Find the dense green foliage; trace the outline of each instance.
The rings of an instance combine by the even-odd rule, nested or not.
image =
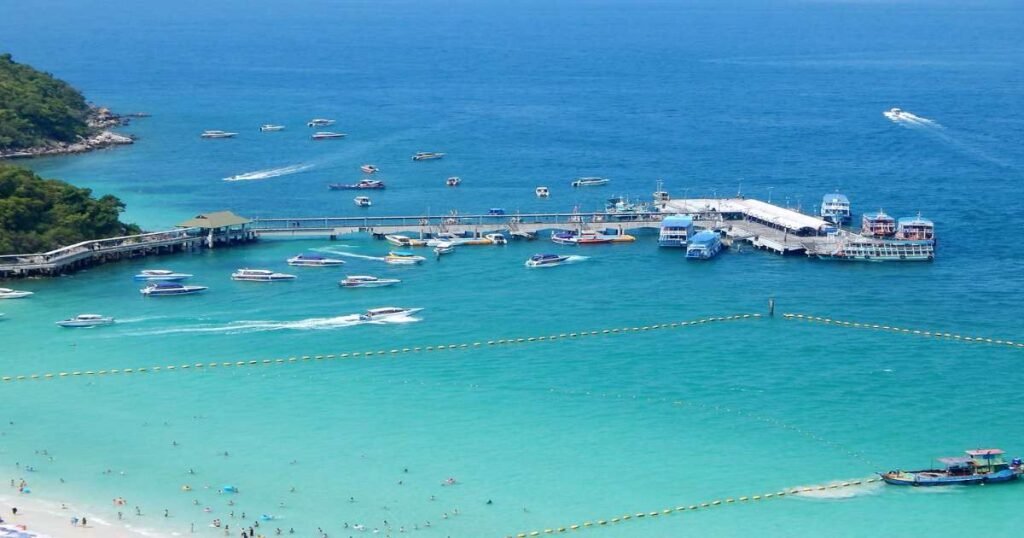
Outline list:
[[[89,133],[86,121],[89,109],[83,95],[66,83],[31,67],[14,62],[10,54],[1,54],[0,59],[0,150],[19,149],[42,145],[50,141],[75,142],[79,136]]]
[[[119,216],[125,205],[116,197],[107,195],[98,199],[92,198],[90,189],[79,188],[61,181],[43,179],[27,169],[8,165],[0,165],[0,254],[29,253],[46,251],[86,240],[140,233],[138,226],[122,224],[119,220]]]

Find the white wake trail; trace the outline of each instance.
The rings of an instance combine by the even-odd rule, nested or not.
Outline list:
[[[222,178],[225,181],[246,181],[266,179],[276,177],[297,173],[313,168],[312,164],[299,164],[290,166],[254,171]]]

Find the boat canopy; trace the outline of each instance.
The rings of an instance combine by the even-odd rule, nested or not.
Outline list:
[[[176,282],[158,282],[152,285],[159,289],[175,289],[185,287],[181,284]]]
[[[687,227],[692,226],[692,217],[685,215],[671,215],[666,217],[662,221],[662,227]]]
[[[895,219],[882,211],[875,213],[864,213],[863,218],[871,221],[880,222],[895,222]]]
[[[714,243],[716,240],[720,240],[720,236],[715,232],[707,230],[703,230],[695,234],[690,240],[690,245],[701,244],[705,244],[709,245]]]
[[[898,219],[898,223],[900,227],[911,226],[920,226],[935,227],[932,221],[928,219],[925,219],[919,216],[915,217],[907,217]]]
[[[966,451],[966,454],[971,457],[977,458],[978,457],[989,457],[1006,454],[1004,450],[998,449],[975,449]]]
[[[938,461],[944,465],[948,467],[963,467],[968,465],[973,462],[973,459],[969,457],[947,457],[943,458],[939,458]]]
[[[833,193],[824,195],[822,201],[823,205],[849,205],[850,203],[848,197],[843,194],[837,193]]]

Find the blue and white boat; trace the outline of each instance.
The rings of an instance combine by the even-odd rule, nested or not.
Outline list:
[[[902,239],[920,241],[935,241],[935,235],[934,224],[931,220],[922,218],[919,213],[916,217],[902,218],[898,219],[896,237]]]
[[[689,239],[693,234],[693,222],[692,217],[684,215],[668,215],[662,220],[658,240],[659,247],[686,248]]]
[[[1021,458],[1015,458],[1008,464],[1004,458],[1005,451],[999,449],[977,449],[965,451],[966,456],[942,458],[938,460],[944,467],[911,471],[896,470],[878,474],[887,484],[909,486],[933,486],[970,485],[1005,482],[1017,480],[1023,471]]]
[[[250,269],[244,268],[238,270],[231,275],[232,280],[241,281],[248,281],[265,282],[295,280],[297,276],[289,274],[276,272],[270,270],[258,269]]]
[[[819,215],[825,220],[834,224],[840,225],[850,222],[851,218],[851,208],[849,199],[845,195],[838,193],[827,194],[823,197]]]
[[[105,316],[97,314],[80,314],[72,318],[56,322],[56,324],[62,327],[75,328],[88,328],[105,325],[109,325],[115,322],[113,317]]]
[[[554,254],[534,254],[530,259],[525,262],[525,266],[530,268],[551,267],[560,265],[566,262],[569,258],[569,256]]]
[[[301,254],[288,259],[287,258],[287,263],[292,266],[314,267],[337,266],[344,265],[346,262],[340,259],[328,258],[323,256],[307,254]]]
[[[595,177],[582,177],[584,178],[579,178],[571,182],[571,187],[578,187],[601,186],[607,185],[611,181],[607,178]]]
[[[177,282],[156,282],[148,285],[144,288],[140,289],[140,293],[147,296],[175,296],[201,293],[209,288],[205,286],[191,285],[187,285]]]
[[[169,270],[159,269],[153,269],[149,270],[144,270],[134,276],[133,279],[137,281],[178,281],[187,279],[193,276],[192,274],[182,273]]]
[[[398,279],[381,278],[365,275],[351,275],[339,282],[340,287],[353,288],[360,288],[383,287],[390,286],[402,282]]]
[[[686,255],[686,259],[691,259],[706,260],[715,257],[722,249],[722,244],[720,235],[713,231],[705,230],[699,232],[692,236],[687,246]]]

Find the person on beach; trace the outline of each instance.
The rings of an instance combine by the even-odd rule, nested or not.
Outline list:
[[[70,520],[72,526],[77,526],[79,520],[77,516],[72,516]]]
[[[81,526],[83,527],[87,527],[87,518],[83,516],[81,520]]]

